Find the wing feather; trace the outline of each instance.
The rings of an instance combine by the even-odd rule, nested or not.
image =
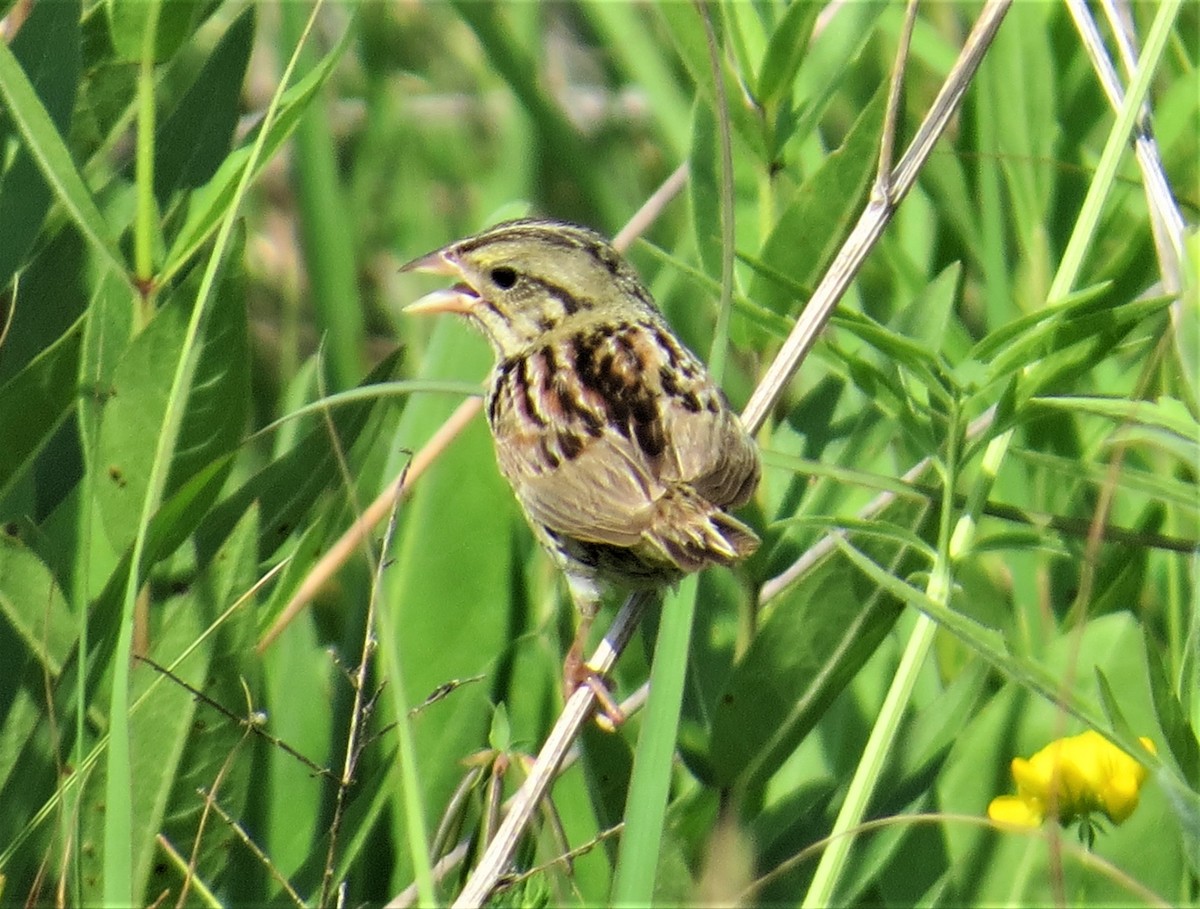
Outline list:
[[[639,322],[613,326],[602,325],[556,340],[501,368],[488,405],[500,469],[512,485],[529,519],[559,534],[580,540],[626,547],[635,546],[652,525],[664,494],[684,483],[719,511],[745,503],[758,479],[758,458],[753,444],[700,363],[659,324]]]

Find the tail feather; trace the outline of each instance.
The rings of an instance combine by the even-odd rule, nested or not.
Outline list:
[[[687,573],[697,571],[714,564],[730,565],[751,555],[758,547],[760,540],[750,528],[704,499],[686,486],[669,490],[657,503],[654,516],[642,539],[654,550],[681,571]]]

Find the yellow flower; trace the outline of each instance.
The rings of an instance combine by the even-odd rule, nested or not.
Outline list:
[[[1116,824],[1123,822],[1137,807],[1140,789],[1147,776],[1146,768],[1095,731],[1089,730],[1081,734],[1054,741],[1027,760],[1017,757],[1012,762],[1012,773],[1017,785],[1017,796],[1000,796],[989,803],[988,814],[993,821],[1024,827],[1037,827],[1050,815],[1064,824],[1100,811]],[[1152,755],[1157,752],[1151,739],[1143,737],[1138,740]]]

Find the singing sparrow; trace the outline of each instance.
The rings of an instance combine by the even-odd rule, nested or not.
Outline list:
[[[448,275],[460,281],[451,288],[435,291],[405,308],[410,313],[456,312],[481,329],[496,353],[485,402],[500,471],[509,482],[537,538],[562,567],[583,620],[571,654],[577,659],[598,605],[601,584],[627,588],[660,587],[712,564],[728,565],[751,554],[760,543],[755,533],[728,512],[749,500],[761,475],[757,448],[700,360],[678,341],[633,269],[605,239],[590,229],[558,221],[527,219],[502,223],[411,262],[404,269]]]

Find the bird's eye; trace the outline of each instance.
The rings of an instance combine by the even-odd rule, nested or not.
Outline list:
[[[500,289],[505,290],[511,289],[516,284],[518,277],[517,272],[510,267],[504,266],[499,266],[491,270],[490,276],[492,280]]]

